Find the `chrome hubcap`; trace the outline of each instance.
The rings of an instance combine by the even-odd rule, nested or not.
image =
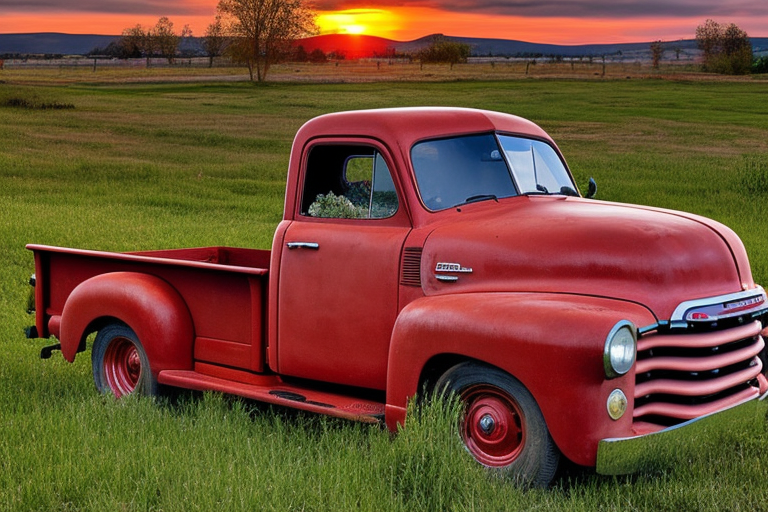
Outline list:
[[[496,424],[494,418],[489,414],[484,414],[480,419],[478,423],[478,428],[486,435],[490,435],[496,429]]]

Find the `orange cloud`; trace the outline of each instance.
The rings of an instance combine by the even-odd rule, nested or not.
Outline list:
[[[434,33],[463,37],[496,38],[555,44],[592,44],[622,42],[642,42],[662,39],[667,41],[695,38],[695,28],[705,20],[696,18],[661,18],[650,16],[644,18],[616,19],[553,17],[536,17],[506,16],[440,11],[428,8],[405,8],[392,8],[393,13],[400,22],[398,28],[388,31],[393,39],[404,41],[416,39]],[[736,23],[750,34],[756,37],[765,32],[765,21],[746,18],[727,21]],[[371,35],[379,35],[374,31]]]

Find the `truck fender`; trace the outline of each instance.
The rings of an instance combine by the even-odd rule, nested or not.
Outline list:
[[[156,376],[159,371],[169,369],[192,369],[194,330],[191,315],[186,304],[178,292],[167,282],[155,276],[131,272],[115,272],[95,276],[79,284],[68,297],[62,312],[60,338],[63,357],[71,363],[88,335],[111,321],[119,321],[128,325],[136,334],[144,347],[149,360],[152,373]]]
[[[584,465],[595,465],[597,444],[602,438],[632,435],[632,397],[634,393],[634,369],[620,377],[607,380],[603,364],[603,354],[608,334],[618,321],[628,320],[641,327],[655,323],[657,319],[644,307],[634,303],[602,298],[563,294],[521,293],[472,293],[424,297],[412,302],[401,311],[394,327],[388,363],[386,420],[389,428],[394,429],[404,421],[407,400],[422,391],[425,372],[444,372],[449,366],[465,360],[475,360],[498,368],[517,378],[533,396],[542,412],[551,435],[561,452],[572,461]],[[629,397],[630,407],[619,421],[610,420],[606,410],[608,395],[618,387]],[[440,360],[444,367],[429,368]]]

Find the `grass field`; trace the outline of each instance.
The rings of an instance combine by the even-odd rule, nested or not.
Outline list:
[[[598,181],[598,198],[693,211],[722,221],[743,237],[757,282],[768,283],[768,82],[729,83],[652,80],[581,81],[563,80],[476,81],[421,83],[321,84],[174,83],[92,84],[69,79],[62,86],[55,69],[34,84],[11,69],[0,76],[0,215],[0,510],[535,510],[768,510],[768,424],[761,415],[751,428],[699,447],[689,459],[631,477],[605,477],[573,470],[561,476],[550,491],[521,491],[491,478],[471,461],[450,431],[452,410],[433,407],[394,439],[380,428],[278,410],[215,395],[185,396],[170,404],[138,399],[117,401],[95,394],[88,352],[69,365],[57,354],[46,362],[37,357],[47,340],[25,340],[22,329],[31,322],[24,310],[32,259],[24,245],[31,242],[93,249],[126,250],[215,245],[269,248],[273,229],[280,219],[291,138],[301,123],[318,114],[347,109],[416,105],[453,105],[505,111],[531,118],[557,140],[582,188],[591,175]]]

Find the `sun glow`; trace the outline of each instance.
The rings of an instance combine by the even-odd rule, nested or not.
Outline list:
[[[372,32],[379,36],[385,37],[392,31],[397,28],[396,16],[389,11],[378,9],[351,9],[340,11],[321,12],[315,19],[321,34],[332,34],[373,35]]]

